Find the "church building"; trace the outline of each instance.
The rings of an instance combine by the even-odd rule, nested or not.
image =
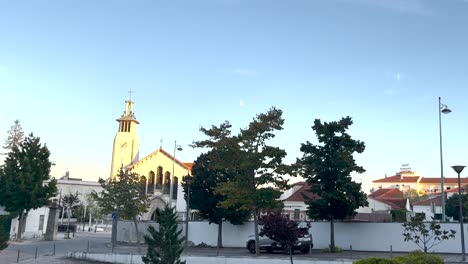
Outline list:
[[[170,203],[175,206],[179,216],[183,216],[187,208],[181,183],[182,177],[187,175],[191,175],[192,162],[181,162],[174,157],[177,149],[181,147],[174,143],[174,154],[172,155],[167,151],[161,147],[140,160],[139,157],[139,140],[137,132],[138,123],[133,110],[134,102],[130,99],[125,102],[125,110],[121,117],[116,120],[119,124],[117,133],[115,137],[113,147],[110,177],[115,177],[121,168],[141,175],[143,179],[146,183],[145,188],[146,192],[151,198],[151,203],[147,212],[143,214],[142,220],[155,220],[154,213],[157,208],[163,208]],[[169,197],[172,193],[172,199]]]

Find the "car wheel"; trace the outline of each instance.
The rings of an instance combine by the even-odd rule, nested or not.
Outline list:
[[[273,252],[273,248],[271,247],[269,247],[266,249],[267,253],[272,253]]]
[[[310,249],[310,247],[304,247],[303,248],[302,247],[300,251],[302,252],[300,253],[309,253]]]
[[[248,246],[247,246],[250,253],[255,253],[256,249],[255,251],[255,241],[252,241],[248,243]]]

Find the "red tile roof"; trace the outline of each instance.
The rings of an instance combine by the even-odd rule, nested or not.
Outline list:
[[[442,182],[440,177],[433,177],[429,178],[429,177],[414,176],[404,175],[403,177],[400,175],[395,175],[393,176],[387,177],[379,179],[372,181],[375,183],[413,183],[417,182],[427,184],[434,183],[434,184]],[[449,178],[445,177],[444,179],[444,183],[455,184],[458,182],[458,178]],[[468,184],[468,178],[461,178],[461,182],[467,184]]]
[[[413,203],[413,205],[416,205],[429,206],[433,203],[435,203],[436,206],[441,206],[441,196],[437,196],[430,199],[425,200]]]
[[[191,170],[193,166],[194,163],[192,162],[183,162],[184,165]]]
[[[446,191],[446,193],[458,193],[458,187],[451,189]],[[460,191],[465,192],[467,189],[468,191],[468,185],[463,185],[462,188],[462,190]]]
[[[375,191],[368,195],[368,197],[373,198],[381,197],[382,198],[388,197],[391,198],[402,198],[403,194],[399,189],[391,188],[386,188],[382,189],[379,189]]]
[[[374,199],[388,205],[392,207],[392,209],[402,209],[406,208],[407,199],[403,198],[398,198],[382,197],[378,197]]]
[[[304,196],[310,199],[317,199],[320,197],[319,196],[309,191],[311,187],[310,185],[305,182],[297,182],[299,183],[295,183],[291,186],[295,186],[299,185],[303,186],[300,188],[290,196],[283,201],[303,202],[305,201]]]
[[[420,182],[421,183],[439,183],[441,182],[441,178],[440,177],[436,178],[429,178],[423,177]],[[445,177],[444,179],[444,183],[448,183],[457,184],[458,182],[458,178],[447,178]],[[468,178],[462,178],[460,179],[462,183],[468,184]]]
[[[396,176],[392,176],[376,180],[372,181],[375,183],[385,182],[386,183],[390,182],[392,183],[396,182],[407,183],[418,182],[420,176],[408,176],[394,175]]]

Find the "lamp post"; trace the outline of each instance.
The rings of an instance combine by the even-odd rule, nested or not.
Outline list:
[[[186,219],[185,236],[185,246],[188,246],[188,234],[189,222],[190,198],[190,187],[193,182],[193,177],[189,175],[188,175],[184,177],[184,181],[187,187],[187,191],[186,210],[186,216],[185,221]]]
[[[169,205],[172,209],[173,191],[173,182],[175,170],[176,150],[177,151],[181,151],[183,150],[181,146],[179,145],[177,145],[177,141],[176,140],[174,146],[173,163],[172,174],[170,178],[169,187]]]
[[[460,173],[462,172],[465,167],[465,166],[460,165],[452,166],[452,168],[457,172],[458,176],[458,181],[459,207],[459,218],[461,234],[461,238],[462,256],[462,260],[464,261],[466,260],[465,251],[464,231],[463,224],[463,212],[462,203],[461,186]]]
[[[451,112],[447,105],[441,103],[441,97],[439,97],[439,111],[438,109],[439,115],[439,127],[440,147],[440,154],[441,182],[441,200],[442,218],[442,222],[446,222],[445,207],[445,196],[443,168],[443,162],[442,141],[442,134],[441,117],[441,113],[447,114]]]

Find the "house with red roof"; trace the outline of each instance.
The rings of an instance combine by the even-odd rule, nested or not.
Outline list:
[[[318,196],[308,191],[310,189],[310,185],[305,182],[297,182],[292,185],[290,189],[286,191],[281,195],[280,200],[282,200],[284,205],[283,212],[284,214],[289,215],[290,219],[304,221],[310,220],[307,215],[307,206],[305,202],[305,197],[312,199],[318,199]]]
[[[367,197],[369,205],[365,207],[361,207],[357,209],[358,215],[356,216],[356,220],[367,221],[391,221],[391,210],[411,210],[409,200],[403,197],[403,193],[401,190],[393,188],[386,188],[384,189],[379,189],[368,195]]]
[[[431,221],[433,219],[431,218],[438,219],[442,219],[441,197],[441,195],[438,195],[428,199],[416,202],[414,202],[412,206],[412,210],[415,215],[419,214],[424,216],[424,217],[427,221]],[[447,220],[451,221],[453,220],[447,217]]]
[[[411,189],[415,190],[419,193],[423,193],[429,195],[433,194],[437,194],[441,192],[441,177],[425,177],[418,175],[416,171],[414,171],[409,168],[402,168],[402,170],[398,172],[393,176],[388,176],[388,178],[386,174],[384,178],[378,179],[373,181],[373,187],[370,192],[382,189],[386,189],[390,188],[397,189],[404,191]],[[458,177],[444,177],[444,187],[446,192],[450,190],[458,187]],[[464,177],[460,179],[463,186],[468,184],[468,178]]]

